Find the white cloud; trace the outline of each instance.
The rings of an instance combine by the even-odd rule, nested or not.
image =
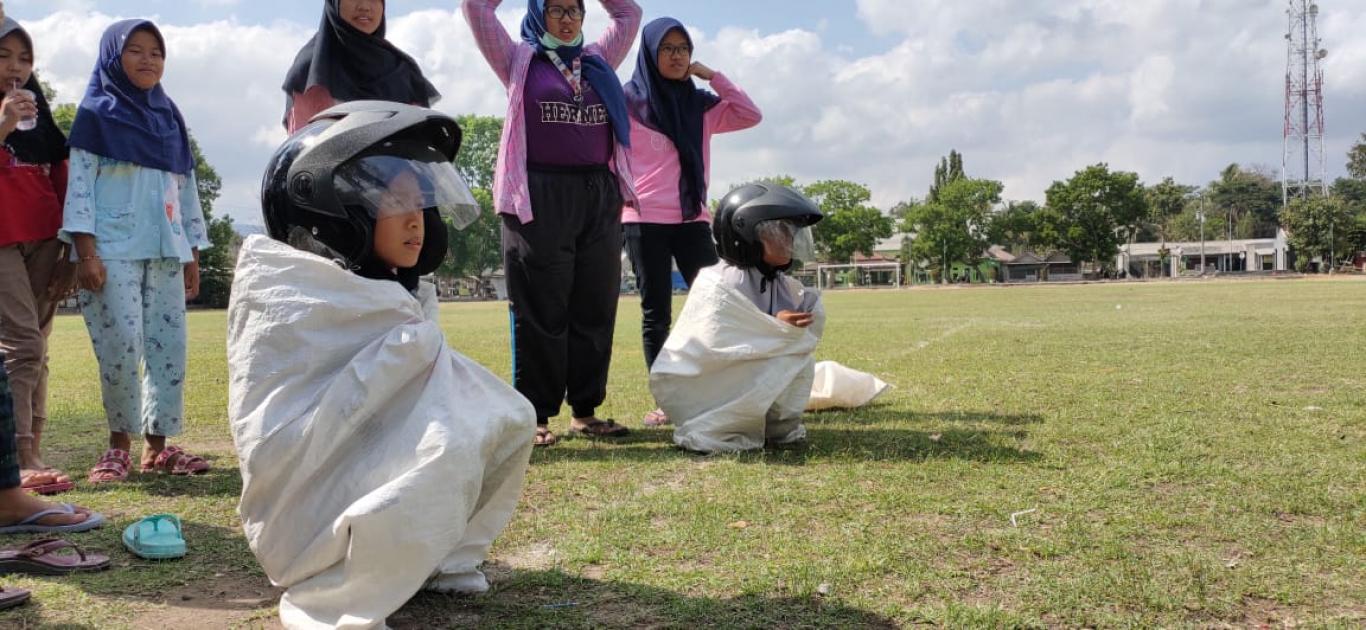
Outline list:
[[[829,30],[765,32],[749,27],[727,27],[713,33],[694,31],[698,59],[722,71],[747,90],[766,113],[760,128],[718,137],[713,143],[713,197],[730,184],[783,172],[804,181],[842,177],[869,184],[882,207],[925,193],[935,162],[952,148],[964,152],[969,175],[1002,179],[1009,198],[1040,198],[1048,184],[1100,160],[1155,181],[1169,174],[1189,183],[1206,183],[1230,162],[1280,165],[1285,15],[1280,0],[1060,0],[1048,3],[1007,0],[948,1],[858,0],[858,12],[870,31],[892,37],[896,43],[880,53],[856,57],[846,42],[832,42]],[[220,207],[255,223],[260,170],[283,135],[279,122],[285,101],[279,87],[286,69],[315,26],[278,22],[263,26],[223,21],[189,25],[164,25],[169,47],[166,85],[225,182]],[[459,12],[430,10],[394,17],[390,24],[390,39],[415,56],[444,96],[437,108],[450,113],[504,114],[507,94],[483,61]],[[1340,174],[1346,150],[1366,125],[1366,17],[1362,5],[1324,1],[1319,26],[1330,53],[1326,63],[1329,167]],[[37,40],[39,68],[67,101],[83,93],[102,28],[114,17],[61,10],[28,25]],[[520,13],[512,6],[499,16],[515,34]],[[619,72],[627,79],[634,65],[634,52]]]

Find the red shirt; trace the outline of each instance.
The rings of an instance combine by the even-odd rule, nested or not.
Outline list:
[[[6,246],[27,242],[40,241],[55,238],[62,223],[67,180],[67,165],[66,161],[53,165],[32,165],[19,162],[0,145],[0,246]]]

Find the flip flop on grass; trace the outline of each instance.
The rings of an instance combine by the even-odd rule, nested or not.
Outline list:
[[[45,525],[37,522],[45,517],[53,515],[69,515],[77,513],[74,505],[66,503],[48,509],[42,510],[17,523],[0,528],[0,534],[41,533],[45,534],[62,533],[74,533],[87,531],[99,527],[104,524],[104,517],[98,513],[90,513],[86,519],[80,522],[66,525]]]
[[[159,514],[147,517],[128,526],[123,533],[123,543],[132,553],[142,558],[157,560],[182,558],[186,553],[186,543],[181,530],[181,520],[172,514]]]
[[[12,588],[0,588],[0,610],[5,610],[19,606],[27,602],[30,598],[31,594],[28,590]]]
[[[106,555],[87,553],[78,546],[68,541],[59,539],[44,539],[31,542],[18,548],[0,550],[0,574],[19,573],[38,575],[64,575],[77,572],[99,571],[109,568],[110,560]],[[60,553],[69,550],[75,553]]]

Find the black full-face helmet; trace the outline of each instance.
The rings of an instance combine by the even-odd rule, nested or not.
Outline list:
[[[720,257],[735,266],[765,269],[760,225],[768,222],[781,222],[795,229],[807,228],[825,218],[814,202],[790,188],[776,184],[752,183],[733,190],[722,198],[713,220],[713,233]]]
[[[462,131],[452,118],[430,109],[381,101],[356,101],[336,106],[319,114],[278,148],[267,166],[262,185],[263,214],[269,236],[294,247],[329,257],[361,276],[397,280],[412,290],[419,277],[437,270],[448,252],[446,222],[460,230],[478,217],[479,207],[452,163],[461,145]],[[425,234],[421,253],[415,267],[393,271],[376,258],[373,249],[374,225],[390,212],[423,210]],[[415,181],[421,197],[389,194],[390,185],[402,178],[406,189]],[[394,204],[401,197],[405,204]]]

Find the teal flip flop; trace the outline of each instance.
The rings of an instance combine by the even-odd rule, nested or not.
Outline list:
[[[186,555],[186,542],[182,535],[180,519],[172,514],[159,514],[147,517],[130,525],[124,530],[122,538],[125,546],[134,554],[142,558],[155,560],[180,558]],[[162,522],[170,524],[163,527]]]

